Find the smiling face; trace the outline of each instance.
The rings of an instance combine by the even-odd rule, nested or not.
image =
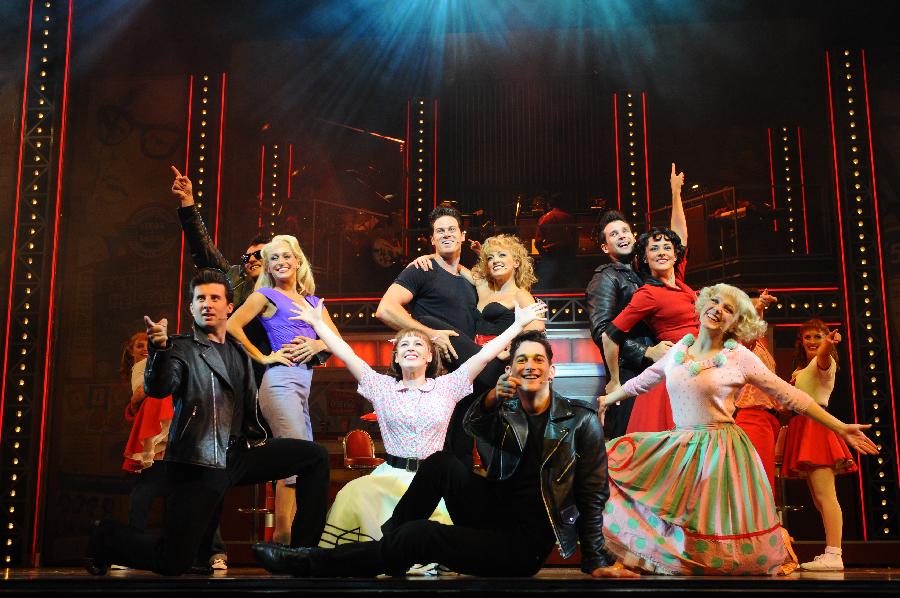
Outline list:
[[[722,293],[717,293],[711,296],[709,300],[700,313],[700,326],[710,331],[718,331],[724,334],[728,332],[737,320],[737,306],[735,300],[727,295]]]
[[[131,338],[128,351],[135,363],[136,362],[148,357],[148,341],[146,333],[137,333]]]
[[[505,280],[515,275],[516,270],[520,267],[520,261],[514,257],[513,253],[508,248],[501,246],[490,247],[489,253],[486,256],[486,264],[487,274],[496,281]]]
[[[266,244],[255,244],[248,247],[245,253],[250,258],[243,264],[244,273],[251,279],[256,280],[262,271],[263,264],[259,256],[257,258],[257,254]]]
[[[227,301],[225,285],[218,283],[208,283],[195,286],[190,308],[196,324],[206,332],[220,334],[224,333],[227,320],[233,309],[233,304]]]
[[[460,223],[452,216],[442,216],[433,222],[433,234],[431,239],[437,253],[443,257],[448,258],[452,258],[460,254],[462,243],[465,239],[465,234],[460,227]]]
[[[811,360],[816,356],[820,345],[827,335],[827,332],[821,329],[815,328],[808,328],[800,331],[800,338],[802,346],[806,354],[807,360]]]
[[[422,368],[426,368],[433,358],[431,343],[420,335],[413,333],[407,333],[397,340],[394,351],[394,362],[403,370],[416,370]]]
[[[608,223],[602,232],[603,242],[600,248],[613,259],[620,262],[627,261],[630,257],[634,247],[635,241],[634,235],[628,223],[620,220]]]
[[[663,235],[659,235],[657,239],[650,239],[647,244],[644,257],[652,275],[657,278],[669,276],[673,272],[677,259],[676,248],[673,242]]]
[[[267,262],[266,266],[268,272],[274,281],[285,280],[290,280],[296,277],[297,269],[299,265],[299,259],[294,254],[290,246],[285,243],[278,243],[273,247],[271,252],[266,255]]]
[[[542,344],[537,342],[529,341],[523,341],[516,349],[515,355],[511,358],[509,374],[517,378],[521,383],[519,387],[522,391],[536,393],[548,387],[555,374],[555,369]]]

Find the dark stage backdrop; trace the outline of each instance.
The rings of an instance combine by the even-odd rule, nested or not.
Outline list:
[[[131,426],[122,417],[130,395],[130,385],[117,374],[124,343],[133,333],[145,329],[142,316],[174,318],[177,303],[180,230],[175,213],[176,203],[168,192],[169,165],[184,160],[184,113],[188,98],[185,77],[168,78],[95,79],[81,82],[73,98],[60,259],[59,335],[55,361],[47,478],[47,506],[44,530],[46,562],[71,560],[83,550],[85,523],[100,516],[126,517],[126,496],[130,481],[121,469],[123,445]]]

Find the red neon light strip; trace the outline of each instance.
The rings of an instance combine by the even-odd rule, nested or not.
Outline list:
[[[779,327],[784,327],[788,328],[792,327],[796,327],[798,328],[804,326],[805,323],[782,323],[770,322],[766,321],[770,326]],[[841,325],[841,322],[824,322],[826,326],[833,327],[837,327]]]
[[[839,290],[839,287],[786,287],[776,288],[767,288],[768,292],[788,292],[786,293],[795,292],[834,292]]]
[[[850,363],[850,372],[851,394],[853,398],[852,404],[854,420],[859,422],[856,403],[856,389],[852,347],[852,330],[850,324],[850,306],[847,287],[847,278],[841,209],[841,200],[836,138],[830,70],[830,59],[828,51],[826,51],[826,69],[828,90],[829,112],[832,140],[834,177],[838,219],[841,263],[841,272],[843,284],[844,310],[844,323],[847,340],[847,350]],[[865,496],[862,479],[862,469],[859,465],[859,457],[857,454],[856,458],[858,469],[858,481],[861,499],[862,521],[864,540],[867,540],[867,528],[865,514]]]
[[[264,182],[264,173],[265,169],[264,165],[265,155],[265,146],[263,143],[261,146],[260,178],[259,197],[258,226],[258,232],[262,234],[263,228],[263,204]]]
[[[807,220],[806,198],[805,189],[805,182],[803,162],[801,131],[799,125],[797,128],[797,139],[801,185],[801,196],[803,215],[803,228],[805,248],[805,253],[809,255],[809,242]]]
[[[222,158],[223,154],[225,109],[226,103],[226,73],[222,72],[220,112],[218,160],[216,195],[215,230],[214,231],[214,244],[218,245],[218,239],[220,212],[221,194]]]
[[[870,108],[868,90],[865,50],[861,50],[861,56],[864,80],[864,86],[871,171],[872,189],[876,227],[877,244],[879,255],[879,264],[884,333],[886,348],[889,382],[889,389],[892,407],[895,457],[895,462],[898,468],[898,479],[900,479],[900,447],[898,447],[898,429],[891,356],[890,333],[888,326],[888,318],[886,296],[884,281],[883,254],[883,247],[880,232],[880,221],[875,170],[875,162],[872,135]]]
[[[287,193],[286,197],[288,201],[291,197],[291,184],[293,168],[293,144],[289,142],[289,163],[287,179]]]
[[[437,183],[438,175],[437,171],[438,159],[438,104],[437,100],[434,100],[433,117],[434,124],[433,128],[434,140],[433,159],[432,157],[433,169],[433,208],[437,208]]]
[[[61,112],[59,156],[57,163],[57,173],[55,209],[48,311],[48,324],[45,345],[44,379],[43,384],[39,449],[34,511],[33,512],[33,525],[31,561],[35,564],[39,552],[37,538],[41,520],[40,506],[43,482],[45,441],[49,393],[54,320],[55,291],[62,189],[64,158],[66,136],[69,70],[71,51],[73,0],[69,0],[63,92]]]
[[[182,230],[179,258],[179,274],[177,294],[176,331],[180,331],[182,311],[182,289],[184,273],[184,266],[185,236]],[[185,160],[184,175],[188,176],[189,171],[190,137],[192,113],[192,107],[193,85],[194,78],[192,74],[189,79],[189,96],[186,135],[186,155]]]
[[[649,144],[648,137],[647,116],[646,97],[646,92],[642,92],[643,129],[644,133],[644,147],[645,169],[646,199],[647,207],[646,220],[648,231],[650,227],[650,216],[651,208],[649,174],[649,165],[648,148]]]
[[[404,251],[407,256],[409,253],[409,230],[410,226],[409,211],[409,181],[410,177],[409,168],[409,157],[411,144],[410,131],[411,105],[411,100],[407,100],[406,139],[404,147],[404,177],[405,181],[404,198],[404,216],[406,232],[404,236]]]
[[[614,137],[615,151],[616,173],[616,185],[618,210],[621,211],[622,207],[621,198],[621,187],[620,178],[621,180],[619,149],[618,116],[617,93],[613,93],[614,107]]]
[[[34,0],[29,3],[28,29],[26,41],[26,53],[24,73],[24,83],[21,116],[21,124],[17,175],[16,198],[14,211],[12,244],[10,258],[10,272],[6,326],[4,345],[3,377],[0,381],[0,423],[2,424],[5,410],[6,384],[9,358],[9,345],[12,322],[11,312],[14,301],[14,282],[16,261],[19,214],[19,209],[21,198],[21,188],[24,154],[24,139],[27,122],[27,108],[29,63],[30,57],[33,10]],[[0,426],[0,438],[2,438],[3,425]]]
[[[769,159],[772,205],[773,211],[776,207],[776,198],[774,174],[773,161],[772,133],[771,128],[767,128]],[[777,219],[773,219],[773,230],[777,231]]]

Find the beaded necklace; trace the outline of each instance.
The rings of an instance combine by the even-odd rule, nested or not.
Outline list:
[[[721,367],[725,365],[727,361],[725,351],[733,351],[737,346],[737,342],[732,339],[725,341],[723,349],[711,358],[701,361],[692,360],[689,364],[685,364],[686,352],[680,350],[675,353],[674,358],[675,363],[679,365],[686,365],[691,376],[697,376],[702,370],[714,367]],[[690,347],[695,343],[695,338],[693,334],[688,334],[680,341],[684,346]]]

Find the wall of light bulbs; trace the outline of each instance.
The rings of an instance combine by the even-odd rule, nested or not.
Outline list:
[[[438,128],[437,117],[438,105],[436,100],[419,97],[407,101],[407,132],[404,148],[406,155],[405,165],[406,173],[404,206],[406,227],[413,239],[407,238],[405,245],[407,254],[415,248],[415,237],[424,234],[425,239],[430,237],[428,215],[437,204],[437,140]]]
[[[879,448],[878,456],[860,458],[860,482],[866,538],[874,540],[900,539],[898,470],[899,466],[893,372],[885,293],[876,172],[869,109],[869,88],[865,50],[844,49],[826,52],[829,110],[832,133],[833,167],[841,256],[846,339],[850,353],[850,370],[856,416],[859,422],[872,424],[869,434]]]
[[[782,209],[782,215],[774,223],[775,228],[780,231],[787,240],[787,250],[792,255],[804,255],[809,253],[808,228],[806,213],[806,195],[804,166],[802,158],[802,134],[799,126],[782,126],[768,129],[772,208]]]
[[[0,400],[0,508],[2,512],[2,563],[8,567],[38,563],[39,553],[45,422],[52,366],[55,280],[59,206],[66,131],[66,112],[72,0],[34,0],[28,4],[29,20],[22,101],[21,142],[18,165],[18,182],[8,285],[7,326],[3,341],[3,374]]]
[[[637,232],[642,232],[649,227],[650,202],[649,175],[646,121],[646,93],[633,91],[613,94],[614,127],[616,166],[616,179],[617,209],[623,213]]]

